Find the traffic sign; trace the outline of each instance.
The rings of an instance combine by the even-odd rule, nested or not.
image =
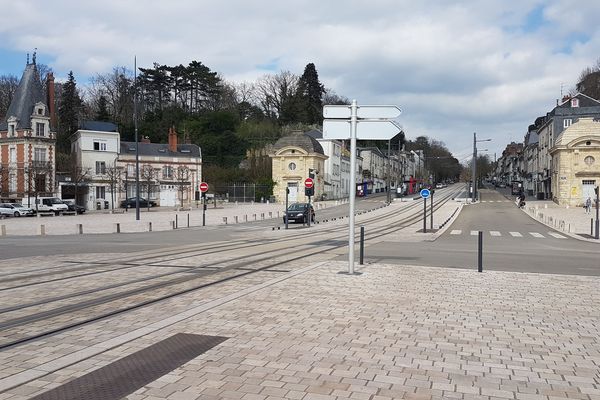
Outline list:
[[[425,199],[429,198],[431,193],[429,189],[422,189],[420,192],[421,197]]]
[[[205,182],[201,182],[199,186],[199,190],[203,193],[207,192],[209,187],[209,185]]]
[[[357,118],[362,119],[389,119],[398,117],[401,113],[401,109],[394,105],[365,105],[357,107]],[[351,119],[351,105],[325,105],[323,109],[323,115],[325,119]]]
[[[312,188],[314,186],[314,182],[313,179],[309,178],[306,178],[304,182],[305,187],[308,188]]]
[[[388,140],[402,131],[402,127],[393,121],[389,120],[358,120],[356,138],[362,140]],[[323,139],[351,139],[351,120],[336,119],[330,120],[327,119],[323,121]]]

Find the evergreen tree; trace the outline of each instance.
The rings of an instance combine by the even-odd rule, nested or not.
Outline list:
[[[107,122],[111,120],[110,114],[108,110],[108,103],[106,98],[103,94],[98,98],[97,105],[97,112],[95,118],[96,120],[101,121],[105,121]]]
[[[59,112],[59,128],[57,138],[57,149],[59,152],[68,153],[70,152],[70,141],[69,137],[78,129],[79,117],[82,110],[82,101],[78,92],[75,79],[72,71],[69,71],[67,82],[62,85],[62,91],[60,99]]]
[[[325,92],[324,86],[319,80],[317,71],[315,66],[312,62],[306,65],[304,72],[299,81],[298,99],[297,106],[300,107],[299,112],[300,121],[309,124],[321,124],[323,119],[322,112],[323,107],[322,98]]]

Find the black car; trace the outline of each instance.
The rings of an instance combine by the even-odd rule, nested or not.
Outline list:
[[[310,209],[311,222],[315,222],[315,212],[313,206],[307,203],[294,203],[289,206],[283,218],[283,222],[285,223],[287,218],[289,222],[300,222],[304,223],[308,222],[309,211]]]
[[[68,206],[68,210],[70,211],[74,211],[78,214],[82,214],[86,211],[85,207],[76,204],[74,200],[66,199],[68,200],[63,200],[63,204],[64,203]]]
[[[136,206],[136,197],[131,197],[124,200],[122,201],[120,205],[121,208],[135,208]],[[139,199],[139,203],[140,207],[148,208],[149,207],[155,207],[156,203],[153,201],[149,201],[141,197]]]

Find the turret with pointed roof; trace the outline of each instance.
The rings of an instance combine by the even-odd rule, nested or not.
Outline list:
[[[36,64],[32,63],[27,65],[21,79],[7,112],[6,118],[7,120],[12,117],[16,117],[16,129],[31,129],[31,119],[36,103],[45,103],[46,99],[40,79]],[[46,107],[44,110],[44,116],[48,117],[48,111]]]

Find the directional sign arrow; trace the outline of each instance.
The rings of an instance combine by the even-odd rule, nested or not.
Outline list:
[[[365,105],[357,107],[357,118],[362,119],[390,119],[398,117],[401,113],[401,109],[394,105]],[[344,105],[325,105],[323,109],[323,115],[325,119],[351,119],[351,107]]]
[[[362,140],[389,140],[403,130],[397,123],[387,120],[359,120],[357,123],[357,139]],[[323,139],[351,139],[351,125],[349,120],[324,120],[323,125]]]

